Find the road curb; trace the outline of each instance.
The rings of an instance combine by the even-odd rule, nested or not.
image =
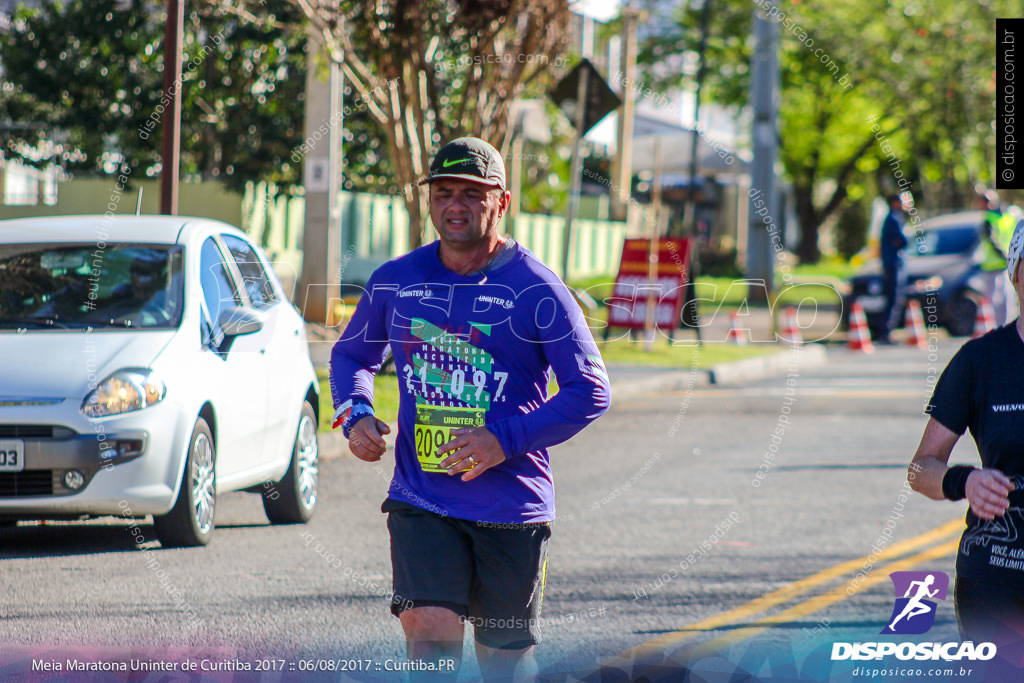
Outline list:
[[[616,366],[609,366],[613,400],[645,394],[660,393],[688,390],[698,387],[738,385],[770,377],[785,375],[794,361],[794,353],[798,353],[797,360],[801,368],[823,365],[827,359],[826,346],[819,344],[809,344],[793,349],[789,349],[766,355],[718,364],[710,368],[687,371],[664,369],[656,374],[649,368],[643,368],[652,375],[616,379]],[[629,370],[636,372],[639,368],[628,366]]]
[[[648,377],[616,379],[614,365],[609,370],[611,388],[612,402],[621,399],[647,394],[665,393],[679,391],[688,391],[698,387],[705,387],[711,384],[711,371],[707,369],[693,369],[689,371],[667,370]]]
[[[824,365],[827,359],[827,352],[825,346],[820,344],[808,344],[777,353],[715,365],[710,370],[710,383],[717,386],[726,386],[742,384],[770,377],[786,375],[795,359],[800,368]]]

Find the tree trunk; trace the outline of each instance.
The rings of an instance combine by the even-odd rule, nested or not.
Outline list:
[[[812,187],[794,186],[795,209],[800,228],[800,238],[796,251],[800,264],[813,264],[819,262],[821,255],[818,242],[821,218],[813,203],[813,192]]]
[[[392,108],[388,107],[389,114],[386,128],[394,133],[387,136],[389,154],[395,169],[396,181],[399,186],[398,192],[401,196],[409,217],[408,232],[409,250],[417,248],[422,245],[422,216],[420,200],[421,189],[417,184],[418,179],[411,156],[406,149],[408,142],[403,122],[391,114]]]
[[[422,245],[424,237],[423,233],[425,193],[421,188],[415,188],[405,199],[405,203],[409,218],[409,247],[410,251]]]

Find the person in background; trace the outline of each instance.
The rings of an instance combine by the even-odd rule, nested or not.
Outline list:
[[[998,194],[995,191],[977,187],[977,207],[986,213],[981,229],[981,264],[983,288],[982,294],[992,305],[996,326],[1000,327],[1016,317],[1019,311],[1018,302],[1008,278],[1004,274],[1007,262],[1006,256],[1010,241],[1017,223],[1017,217],[1013,211],[1003,211]]]
[[[904,303],[904,280],[903,251],[908,243],[903,231],[903,203],[900,194],[892,194],[887,197],[889,211],[883,222],[880,239],[880,255],[883,271],[883,293],[885,300],[876,340],[880,344],[891,344],[890,332],[899,325]]]

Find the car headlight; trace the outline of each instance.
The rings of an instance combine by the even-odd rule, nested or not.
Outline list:
[[[124,369],[113,373],[87,394],[80,409],[86,417],[97,418],[121,414],[144,409],[162,401],[166,394],[166,386],[152,371],[144,369]]]
[[[943,282],[942,277],[937,275],[929,278],[916,280],[912,285],[912,289],[916,292],[920,293],[937,291],[942,288]]]

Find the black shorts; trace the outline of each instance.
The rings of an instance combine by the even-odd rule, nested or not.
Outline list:
[[[958,628],[962,642],[970,640],[977,644],[983,642],[993,642],[997,647],[997,656],[986,667],[986,681],[1019,681],[1022,677],[1021,669],[1024,665],[1024,588],[984,582],[958,576],[955,585],[955,603]]]
[[[394,591],[391,610],[397,616],[411,607],[434,606],[449,608],[474,626],[476,641],[485,646],[498,649],[524,649],[540,642],[540,618],[545,584],[548,543],[551,531],[548,523],[507,525],[485,523],[445,517],[405,503],[388,499],[381,510],[389,514],[388,523],[391,539]]]

